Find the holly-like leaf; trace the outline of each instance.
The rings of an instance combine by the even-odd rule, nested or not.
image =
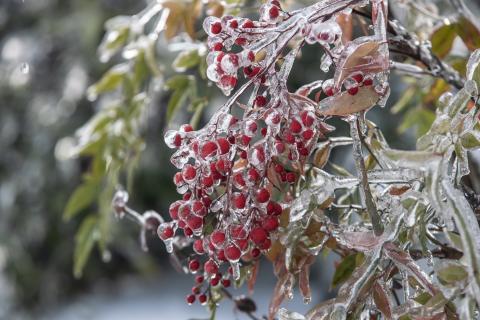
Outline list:
[[[457,282],[465,280],[468,276],[468,272],[464,266],[455,262],[451,261],[446,263],[436,271],[437,276],[440,281],[444,284],[454,284]]]
[[[192,68],[196,66],[200,63],[201,58],[199,55],[198,50],[195,49],[193,50],[182,51],[176,58],[173,63],[173,66],[176,72],[182,72],[190,68]]]

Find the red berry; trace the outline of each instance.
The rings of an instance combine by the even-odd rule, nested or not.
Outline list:
[[[184,180],[191,181],[195,179],[196,177],[197,172],[195,168],[192,165],[188,164],[187,165],[186,164],[182,170],[182,173]]]
[[[226,247],[224,251],[225,251],[225,257],[230,261],[237,261],[239,260],[241,255],[241,251],[234,245],[230,245]]]
[[[358,92],[359,88],[356,86],[350,88],[346,91],[351,95],[356,95]]]
[[[254,227],[250,232],[250,239],[257,245],[261,244],[266,241],[266,240],[268,236],[266,230],[261,227]]]
[[[251,137],[250,137],[246,135],[242,135],[240,139],[240,143],[241,141],[242,145],[247,146],[251,140]]]
[[[279,15],[279,8],[275,6],[272,6],[269,10],[269,15],[271,19],[276,19]]]
[[[284,171],[286,169],[280,164],[275,164],[274,168],[275,172],[280,173]]]
[[[193,215],[191,215],[187,220],[187,225],[193,230],[198,230],[202,228],[203,226],[203,218]]]
[[[203,203],[203,202],[198,200],[194,200],[192,203],[192,212],[196,215],[200,217],[201,217],[205,216],[207,212]]]
[[[239,157],[243,159],[247,159],[247,152],[243,150],[241,152],[240,150]]]
[[[261,203],[263,203],[267,202],[270,198],[270,192],[265,188],[261,188],[263,189],[258,190],[256,194],[256,200]]]
[[[212,275],[217,273],[218,271],[218,266],[216,262],[214,260],[210,259],[211,260],[206,261],[204,265],[204,269],[206,273]]]
[[[230,228],[230,235],[232,239],[236,239],[236,240],[240,239],[244,239],[247,237],[247,233],[243,225],[231,225]]]
[[[208,298],[207,297],[205,294],[202,294],[198,296],[198,300],[201,304],[205,304],[206,303]]]
[[[185,236],[190,237],[194,234],[193,233],[192,229],[191,229],[187,227],[188,228],[184,228],[184,231],[183,229]]]
[[[222,26],[220,22],[216,22],[211,25],[211,32],[214,34],[219,34],[222,30]]]
[[[285,132],[284,139],[287,143],[292,144],[295,142],[295,138],[291,133],[287,132],[286,134]]]
[[[246,204],[246,197],[244,194],[240,193],[234,193],[232,196],[232,201],[235,208],[240,209],[244,209]]]
[[[260,254],[260,250],[257,248],[253,248],[251,251],[251,255],[253,258],[257,258]]]
[[[294,183],[296,181],[296,177],[295,173],[291,172],[290,172],[286,174],[286,178],[287,182],[292,183]]]
[[[220,278],[216,277],[214,279],[213,277],[210,281],[210,285],[214,287],[218,285],[220,281]]]
[[[233,177],[234,180],[238,186],[245,186],[245,182],[243,177],[241,173],[236,173]]]
[[[255,27],[253,22],[250,20],[248,19],[243,23],[242,28],[253,28]]]
[[[363,82],[364,86],[371,86],[373,83],[373,79],[371,78],[366,78]]]
[[[330,87],[326,87],[324,90],[325,94],[328,96],[333,96],[334,94],[334,92],[333,87],[329,86]]]
[[[265,127],[261,129],[261,133],[263,137],[264,135],[264,138],[267,134],[267,128]]]
[[[193,127],[189,124],[185,124],[180,127],[180,131],[185,132],[191,132],[193,131]]]
[[[310,152],[309,153],[309,149],[308,149],[304,147],[299,149],[299,154],[306,157],[307,156],[308,156]]]
[[[254,101],[255,106],[262,107],[266,105],[267,103],[267,99],[263,96],[260,95],[256,97]]]
[[[227,258],[225,256],[225,251],[223,250],[218,250],[216,253],[217,260],[225,262],[227,261]]]
[[[234,29],[236,29],[238,26],[238,21],[234,19],[232,19],[229,24],[230,27]]]
[[[195,277],[195,282],[198,284],[200,284],[204,282],[204,277],[200,275],[199,275]]]
[[[178,218],[178,212],[179,208],[182,203],[181,201],[177,201],[173,203],[172,203],[169,208],[169,212],[170,216],[173,220],[177,220]]]
[[[200,266],[200,262],[196,259],[192,259],[189,263],[189,269],[191,272],[195,272],[199,270]]]
[[[290,130],[294,133],[300,133],[302,129],[302,124],[301,126],[300,122],[295,119],[293,119],[290,124]]]
[[[239,46],[243,46],[247,43],[247,39],[243,37],[238,37],[240,38],[235,39],[235,44]]]
[[[245,251],[247,249],[248,245],[248,240],[246,239],[239,239],[235,240],[235,242],[236,245],[241,251]]]
[[[160,238],[160,239],[164,240],[171,239],[174,235],[174,231],[172,227],[168,226],[161,228],[159,228],[157,233]]]
[[[212,243],[215,247],[221,247],[225,241],[225,234],[223,231],[215,230],[215,232],[214,230],[210,236],[210,239]]]
[[[312,129],[308,129],[306,130],[302,133],[302,137],[306,140],[308,141],[309,140],[313,137],[314,133]]]
[[[173,143],[176,148],[180,147],[182,143],[182,138],[180,134],[176,134],[174,138],[174,139]]]
[[[216,152],[218,147],[216,143],[212,141],[207,141],[201,146],[200,153],[201,157],[205,159],[210,156],[213,156]]]
[[[244,67],[243,71],[246,76],[251,78],[258,74],[260,71],[260,67],[256,66],[258,67],[246,66],[248,67]]]
[[[350,77],[358,83],[361,83],[363,81],[364,77],[361,73],[358,73],[353,75]]]
[[[313,116],[308,113],[310,112],[305,111],[301,113],[301,118],[302,122],[305,126],[310,127],[314,122],[314,118]]]
[[[228,279],[222,279],[221,282],[223,287],[227,288],[230,287],[231,283],[232,282]]]
[[[280,154],[284,152],[285,151],[285,147],[283,143],[279,141],[277,143],[276,141],[275,147],[276,151]]]
[[[214,44],[212,48],[214,52],[215,51],[221,51],[223,48],[223,44],[220,42],[218,42]]]
[[[212,176],[206,176],[202,178],[202,184],[205,188],[209,188],[209,187],[213,186],[214,182],[214,180]]]
[[[253,62],[255,59],[255,53],[253,51],[249,51],[247,55],[248,60],[251,62]]]
[[[330,38],[330,34],[326,32],[322,32],[319,36],[320,39],[324,41],[328,41]]]
[[[260,180],[261,177],[257,170],[254,168],[250,168],[248,171],[248,175],[249,181],[254,183]]]
[[[193,244],[193,249],[196,253],[201,255],[201,254],[205,253],[203,245],[203,240],[201,239],[196,239]]]
[[[262,227],[266,230],[270,232],[275,230],[278,228],[279,224],[278,218],[277,217],[269,216],[270,217],[266,217],[262,223]]]
[[[186,299],[187,303],[190,305],[194,303],[196,298],[195,299],[195,295],[191,294],[187,296]]]

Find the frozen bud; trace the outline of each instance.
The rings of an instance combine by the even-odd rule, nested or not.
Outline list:
[[[219,80],[219,73],[217,69],[218,68],[216,64],[210,64],[208,67],[206,72],[208,79],[214,82],[218,82]]]
[[[125,207],[128,201],[129,196],[127,192],[123,190],[117,190],[113,198],[112,203],[114,211],[119,217],[123,217]]]
[[[240,209],[240,210],[245,208],[246,204],[247,197],[242,193],[235,193],[232,195],[232,199],[231,199],[233,204],[236,209]]]
[[[251,136],[255,135],[256,132],[258,127],[256,122],[253,120],[247,120],[245,123],[245,134],[251,137]]]

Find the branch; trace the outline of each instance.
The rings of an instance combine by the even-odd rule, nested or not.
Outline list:
[[[433,53],[430,45],[427,42],[421,43],[415,35],[407,30],[396,20],[388,20],[387,27],[388,32],[393,36],[388,39],[389,45],[389,49],[391,52],[400,54],[411,58],[424,64],[427,68],[431,76],[441,78],[451,85],[458,89],[463,88],[465,80],[461,77],[459,73],[450,66],[444,62]],[[351,12],[368,19],[372,19],[370,15],[364,12],[355,9]]]

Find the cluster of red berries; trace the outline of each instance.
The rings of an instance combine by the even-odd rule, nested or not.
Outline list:
[[[203,24],[204,29],[209,36],[208,41],[208,45],[210,52],[207,57],[207,75],[210,80],[216,83],[219,88],[228,96],[238,81],[238,70],[242,69],[244,76],[248,79],[255,77],[261,70],[260,64],[255,62],[255,50],[249,49],[252,42],[258,41],[262,36],[261,30],[266,28],[280,21],[283,13],[279,1],[273,0],[261,6],[261,17],[260,21],[253,21],[249,19],[230,16],[225,16],[221,19],[214,17],[207,17]]]
[[[211,287],[217,287],[222,286],[223,288],[227,288],[231,286],[231,279],[230,281],[231,270],[226,276],[222,276],[222,274],[218,273],[211,276],[209,280],[202,275],[196,275],[195,280],[195,285],[191,288],[191,293],[186,296],[186,302],[190,305],[197,301],[204,306],[208,301],[208,289]],[[199,270],[200,266],[200,262],[196,259],[192,259],[189,263],[189,270],[195,274]]]
[[[172,203],[169,209],[171,221],[160,224],[158,234],[170,252],[177,229],[182,229],[184,235],[192,239],[193,254],[188,263],[190,272],[199,274],[192,292],[187,298],[187,303],[192,303],[198,298],[201,304],[207,302],[207,295],[199,293],[204,282],[213,287],[220,283],[224,286],[230,285],[229,275],[226,271],[229,263],[233,280],[239,277],[239,261],[247,262],[259,257],[261,253],[270,248],[280,224],[279,218],[283,210],[282,203],[288,203],[288,199],[279,197],[289,193],[275,191],[282,190],[297,182],[303,163],[307,160],[320,137],[329,130],[316,113],[315,104],[301,95],[288,93],[284,81],[273,66],[255,62],[255,44],[265,35],[255,30],[273,25],[290,16],[282,10],[278,1],[273,0],[262,5],[260,22],[228,16],[221,19],[210,17],[205,20],[204,27],[209,36],[208,77],[213,81],[227,94],[236,86],[238,69],[242,68],[246,78],[252,78],[256,83],[256,88],[247,105],[240,105],[244,115],[238,118],[232,114],[228,103],[218,111],[204,128],[196,131],[189,125],[183,125],[177,130],[169,130],[165,135],[166,145],[176,150],[170,161],[180,170],[174,177],[174,182],[182,199]],[[338,38],[338,31],[330,25],[328,38],[314,28],[318,39],[327,43],[334,41]],[[350,80],[356,81],[357,85],[371,85],[370,79],[358,73],[345,80],[350,86]],[[332,80],[327,80],[322,88],[326,96],[336,94]],[[347,90],[355,95],[353,83]],[[239,49],[233,53],[234,46]]]

